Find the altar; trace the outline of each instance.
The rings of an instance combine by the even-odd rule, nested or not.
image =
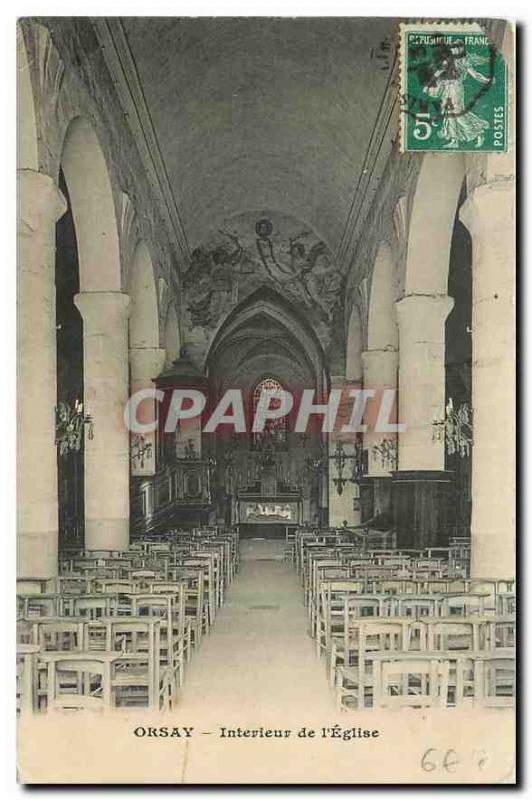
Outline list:
[[[237,498],[237,518],[239,523],[262,525],[268,524],[295,525],[300,524],[302,517],[301,499],[292,495],[265,497],[261,495],[254,496],[248,496]]]

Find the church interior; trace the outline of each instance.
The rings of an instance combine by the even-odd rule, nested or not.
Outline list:
[[[22,18],[18,24],[18,450],[17,705],[20,714],[145,708],[179,715],[219,704],[260,709],[270,705],[325,713],[375,708],[510,707],[515,703],[514,383],[514,167],[510,154],[400,152],[397,20],[384,18]],[[490,20],[487,33],[503,53],[511,47],[504,21]],[[260,426],[254,424],[264,396],[272,401]]]

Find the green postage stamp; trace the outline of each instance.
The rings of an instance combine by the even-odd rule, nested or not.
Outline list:
[[[508,95],[506,66],[502,55],[477,25],[450,23],[401,24],[401,139],[403,151],[466,151],[503,152],[507,151],[508,125]]]

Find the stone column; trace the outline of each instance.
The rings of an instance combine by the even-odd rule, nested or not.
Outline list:
[[[56,367],[55,288],[55,223],[66,210],[66,202],[50,176],[30,170],[18,170],[18,229],[17,238],[18,260],[18,362],[17,390],[18,466],[17,492],[18,512],[18,577],[50,578],[58,574],[58,517],[57,450],[55,443]]]
[[[132,348],[129,352],[130,374],[130,387],[131,395],[140,390],[156,388],[153,380],[157,377],[163,368],[166,350],[158,348]],[[139,458],[131,461],[131,476],[144,476],[156,474],[156,431],[152,433],[142,433],[143,446],[151,444],[151,453],[143,456],[143,465]],[[144,424],[152,423],[157,420],[157,402],[153,399],[146,399],[139,406],[137,416],[138,421]],[[131,433],[131,441],[137,440],[139,434]]]
[[[472,401],[473,411],[471,561],[471,574],[475,577],[511,577],[515,575],[515,315],[514,288],[515,252],[514,180],[499,180],[479,187],[469,196],[460,211],[461,219],[470,231],[473,246],[472,355]]]
[[[398,351],[390,347],[386,349],[370,350],[362,353],[363,375],[364,390],[374,390],[374,396],[368,399],[364,416],[364,423],[368,428],[363,434],[363,446],[367,454],[367,472],[361,484],[362,505],[365,520],[384,513],[390,514],[390,523],[392,507],[391,491],[392,471],[397,470],[397,431],[376,430],[377,423],[395,425],[397,421],[397,379]],[[383,405],[393,399],[393,405],[387,410]],[[375,446],[383,448],[380,453],[373,450]],[[393,394],[385,394],[385,390],[392,390]]]
[[[385,390],[394,390],[394,406],[386,416],[383,422],[393,424],[397,423],[397,378],[398,354],[395,349],[383,349],[366,351],[362,353],[364,389],[374,390],[375,396],[368,400],[364,417],[364,422],[368,428],[363,435],[364,449],[368,450],[368,477],[391,477],[391,472],[397,468],[396,459],[383,462],[381,456],[373,451],[374,445],[380,445],[387,440],[397,449],[397,433],[392,431],[375,430],[384,397]]]
[[[350,525],[359,525],[361,521],[360,494],[359,486],[349,480],[344,484],[340,495],[334,480],[338,475],[337,465],[333,459],[338,441],[343,443],[345,455],[349,456],[354,454],[355,450],[354,442],[357,434],[342,434],[342,426],[349,424],[353,402],[348,391],[361,388],[361,378],[348,380],[342,376],[331,376],[331,389],[342,391],[341,399],[333,431],[327,437],[328,465],[328,492],[329,526],[334,527],[342,527],[345,521]],[[352,460],[347,460],[343,470],[343,477],[349,479],[352,473]]]
[[[393,475],[393,491],[394,519],[399,547],[423,548],[433,546],[447,546],[454,527],[454,518],[451,492],[453,475],[445,470],[445,442],[433,438],[433,421],[445,418],[445,321],[455,302],[446,295],[408,295],[396,304],[399,332],[399,404],[398,421],[405,427],[399,434],[398,470]]]
[[[433,421],[445,418],[445,322],[454,304],[454,300],[446,295],[409,295],[396,303],[399,332],[399,422],[406,427],[399,437],[399,470],[445,470],[445,446],[443,441],[433,441]]]
[[[128,335],[127,322],[129,299],[127,295],[116,291],[79,293],[75,298],[75,303],[82,315],[84,328],[84,409],[92,416],[94,424],[94,439],[85,438],[85,546],[87,550],[108,549],[127,549],[129,541],[129,435],[123,417],[128,395]]]
[[[340,495],[334,480],[337,476],[337,466],[330,456],[334,456],[336,441],[329,440],[328,446],[329,462],[329,526],[334,527],[342,527],[345,520],[350,526],[359,525],[361,521],[360,494],[358,485],[348,481],[344,485]],[[348,479],[352,472],[351,461],[347,461],[342,474]],[[352,455],[354,451],[353,444],[345,443],[344,448],[346,456]]]

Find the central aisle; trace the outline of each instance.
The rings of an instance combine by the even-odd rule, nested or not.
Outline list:
[[[205,637],[187,672],[178,707],[180,715],[210,710],[217,719],[239,720],[244,725],[247,717],[256,724],[262,716],[272,717],[281,712],[299,717],[310,712],[328,714],[334,710],[334,702],[328,688],[324,665],[316,659],[314,643],[307,634],[307,618],[303,603],[302,589],[293,566],[281,560],[285,542],[273,540],[246,540],[240,544],[240,570],[228,591],[224,605],[218,612],[211,633]]]

